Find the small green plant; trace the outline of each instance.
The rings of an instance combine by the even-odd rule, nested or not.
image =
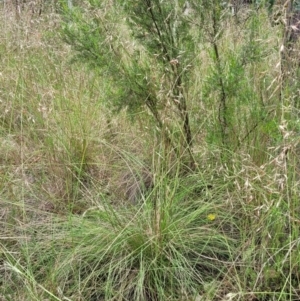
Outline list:
[[[104,75],[115,82],[115,91],[110,101],[113,106],[120,109],[126,107],[132,116],[146,108],[150,113],[161,138],[167,148],[174,152],[177,158],[184,161],[191,168],[194,164],[192,150],[193,140],[190,126],[188,104],[189,75],[194,57],[194,44],[187,21],[183,16],[184,1],[179,1],[175,6],[170,3],[153,0],[137,2],[132,1],[121,2],[113,8],[106,4],[108,8],[104,10],[105,3],[90,0],[88,8],[66,10],[64,14],[66,21],[62,30],[63,39],[75,49],[76,53],[75,59],[84,61]],[[128,22],[126,27],[119,22],[125,15]]]

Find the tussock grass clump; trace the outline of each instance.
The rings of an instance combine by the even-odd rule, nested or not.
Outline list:
[[[58,295],[54,290],[64,292],[61,297],[84,300],[187,300],[192,299],[205,292],[207,283],[223,276],[233,259],[235,241],[221,229],[221,221],[227,217],[222,205],[216,201],[205,202],[201,197],[189,200],[192,196],[189,189],[185,190],[175,182],[165,180],[155,187],[156,193],[148,196],[144,203],[137,207],[114,209],[108,205],[101,208],[91,208],[82,216],[71,216],[68,222],[54,223],[52,227],[54,231],[52,237],[48,236],[50,225],[44,224],[24,247],[27,253],[21,264],[10,259],[12,266],[18,266],[24,264],[23,269],[30,269],[36,280],[44,287],[53,287],[52,293]],[[26,277],[21,274],[21,278],[26,282]],[[47,235],[49,240],[45,240]]]

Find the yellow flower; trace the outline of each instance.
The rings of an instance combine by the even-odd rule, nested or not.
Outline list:
[[[207,217],[208,220],[212,221],[216,219],[216,214],[208,214]]]

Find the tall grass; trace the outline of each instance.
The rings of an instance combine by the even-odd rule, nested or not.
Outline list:
[[[221,56],[216,62],[208,30],[198,40],[199,52],[194,56],[187,96],[193,144],[192,153],[195,164],[193,171],[182,173],[180,159],[187,150],[181,148],[178,157],[162,141],[151,115],[142,106],[130,118],[124,109],[115,114],[109,105],[119,94],[117,83],[78,62],[71,63],[74,52],[62,42],[57,33],[61,16],[53,14],[37,16],[25,15],[15,23],[14,15],[1,9],[1,21],[5,26],[1,32],[0,115],[0,289],[0,300],[187,300],[296,300],[300,299],[299,210],[299,159],[297,105],[298,88],[296,59],[291,57],[291,73],[283,79],[280,72],[280,27],[271,27],[266,10],[254,11],[240,9],[237,19],[222,17],[217,44]],[[215,84],[222,75],[228,105],[227,143],[222,142],[218,117],[220,86]],[[175,112],[168,111],[162,118],[174,127],[168,134],[173,142],[183,136],[178,131],[182,123],[169,119]],[[134,47],[130,35],[124,34],[120,39]],[[194,23],[192,36],[200,30],[199,23]],[[152,75],[162,75],[152,66]],[[157,93],[164,93],[166,88],[160,86]],[[147,56],[140,47],[141,60]],[[126,33],[126,26],[120,18],[122,29]]]

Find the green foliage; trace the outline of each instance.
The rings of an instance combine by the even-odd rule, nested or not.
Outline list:
[[[260,77],[256,76],[258,71],[265,72],[260,66],[263,66],[263,61],[268,59],[270,52],[266,51],[269,47],[265,42],[265,38],[266,32],[261,30],[261,25],[266,23],[266,18],[263,14],[259,15],[251,10],[244,23],[235,25],[239,36],[233,36],[231,44],[228,44],[223,32],[223,26],[228,23],[227,15],[216,12],[215,22],[217,31],[207,32],[207,38],[210,42],[210,47],[207,46],[211,63],[207,72],[203,87],[203,99],[209,108],[211,103],[213,104],[214,116],[215,120],[212,124],[207,136],[209,143],[213,142],[220,145],[220,140],[224,147],[234,151],[245,145],[249,145],[254,146],[256,140],[268,139],[267,137],[273,138],[277,135],[276,131],[264,131],[265,137],[261,137],[261,128],[267,128],[270,123],[278,123],[274,118],[275,110],[270,108],[273,103],[271,99],[266,100],[263,90],[268,76]],[[253,158],[259,156],[259,153],[252,152]]]
[[[300,220],[299,199],[299,88],[297,56],[298,43],[293,44],[287,57],[280,54],[278,42],[282,40],[282,26],[271,27],[265,6],[243,5],[234,18],[222,1],[129,1],[74,1],[73,9],[68,9],[66,1],[61,1],[61,14],[32,19],[28,14],[20,14],[18,22],[6,9],[0,16],[4,29],[0,32],[2,68],[0,74],[0,227],[0,299],[17,301],[38,300],[169,300],[187,301],[204,300],[287,301],[299,299],[299,224]],[[127,122],[128,112],[135,123]],[[72,46],[67,48],[60,38]],[[55,26],[61,26],[59,36]],[[189,167],[182,172],[183,163]]]
[[[72,216],[67,224],[58,226],[62,229],[60,234],[53,237],[46,247],[43,242],[43,230],[37,232],[38,240],[33,244],[37,247],[30,256],[39,258],[37,262],[32,261],[34,273],[40,280],[47,276],[46,270],[53,265],[57,266],[51,279],[56,283],[60,283],[64,290],[65,296],[72,299],[80,296],[85,299],[97,299],[112,300],[116,297],[120,300],[127,300],[131,298],[135,300],[177,300],[196,297],[205,283],[212,281],[214,275],[221,275],[225,272],[224,264],[231,261],[233,253],[234,240],[225,234],[219,229],[218,222],[223,218],[222,205],[215,202],[205,202],[199,198],[190,199],[190,187],[179,187],[178,184],[163,180],[155,189],[159,192],[156,198],[157,206],[154,207],[151,195],[140,208],[124,209],[116,210],[107,205],[101,209],[92,209],[86,212],[83,217]],[[210,220],[208,215],[214,213],[217,218]],[[46,269],[40,269],[42,262]],[[71,278],[76,281],[69,282]],[[53,262],[56,256],[58,260]]]
[[[172,59],[180,59],[180,66],[185,67],[188,61],[192,58],[194,44],[192,40],[189,24],[184,16],[184,9],[185,1],[177,1],[173,3],[165,1],[152,0],[150,1],[142,1],[138,2],[129,0],[129,1],[122,2],[133,36],[140,41],[142,45],[144,45],[151,56],[156,56],[157,61],[164,65],[170,66],[169,63]]]
[[[128,60],[131,54],[120,39],[119,26],[123,26],[117,21],[122,17],[121,13],[111,9],[106,12],[103,10],[105,3],[101,3],[96,1],[90,1],[90,8],[78,8],[70,10],[66,10],[65,14],[66,20],[63,26],[62,31],[64,41],[72,46],[76,52],[73,61],[79,61],[87,63],[93,69],[98,70],[103,77],[110,82],[115,83],[112,89],[112,96],[108,104],[120,110],[126,106],[132,114],[140,110],[140,107],[144,105],[148,97],[153,98],[152,92],[147,78],[150,78],[148,62],[142,62],[138,57],[138,53],[134,52],[134,59]]]
[[[117,93],[110,103],[120,109],[126,107],[131,114],[147,108],[151,114],[156,125],[161,132],[162,141],[167,145],[172,145],[173,151],[178,155],[175,145],[182,145],[183,149],[189,148],[190,157],[189,162],[194,161],[191,152],[192,140],[186,96],[188,87],[187,75],[191,67],[190,63],[194,54],[194,45],[187,20],[182,15],[184,2],[178,2],[175,6],[165,2],[153,1],[143,1],[138,3],[129,1],[121,3],[124,13],[118,6],[104,10],[104,5],[91,0],[88,8],[66,10],[65,14],[66,20],[62,29],[63,38],[68,44],[72,45],[77,54],[75,58],[85,62],[94,68],[99,69],[101,74],[114,83]],[[127,31],[120,21],[125,13],[133,38],[140,44],[135,47],[129,39]],[[166,115],[170,114],[170,104],[177,114],[172,116],[176,118],[170,125],[164,121]],[[178,132],[183,137],[178,140],[172,141],[171,128],[179,128]],[[120,25],[122,34],[119,30]]]

